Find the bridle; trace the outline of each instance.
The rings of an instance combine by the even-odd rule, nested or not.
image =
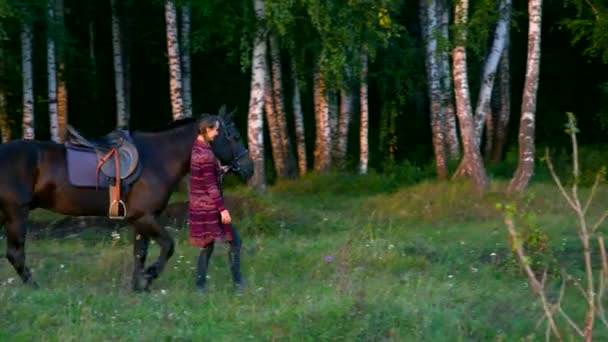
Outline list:
[[[226,136],[226,139],[229,140],[230,145],[230,149],[232,156],[232,162],[228,165],[224,165],[220,160],[220,166],[224,174],[230,172],[228,171],[238,172],[242,169],[240,165],[239,160],[250,153],[246,147],[238,155],[233,151],[235,151],[234,146],[234,140],[232,135],[227,132],[229,131],[225,129],[225,124],[224,124],[223,120],[218,120],[220,123],[220,127],[224,128],[222,130]]]

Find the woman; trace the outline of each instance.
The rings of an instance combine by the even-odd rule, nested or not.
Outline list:
[[[222,171],[219,162],[216,158],[210,145],[218,134],[219,126],[219,121],[215,118],[208,116],[201,119],[199,123],[199,133],[192,148],[191,157],[191,163],[189,213],[190,239],[191,244],[202,249],[198,260],[196,280],[196,285],[200,290],[204,290],[209,261],[214,248],[215,241],[226,241],[229,245],[229,260],[234,284],[239,290],[242,284],[240,269],[240,253],[241,241],[235,229],[231,223],[231,217],[228,210],[224,207],[222,189],[221,191]]]

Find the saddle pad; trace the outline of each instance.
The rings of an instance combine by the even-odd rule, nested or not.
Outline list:
[[[69,181],[73,186],[82,187],[97,187],[96,174],[96,170],[98,161],[96,152],[92,149],[84,147],[74,146],[74,145],[66,147],[67,172]],[[106,176],[100,170],[98,188],[109,188],[109,182]]]

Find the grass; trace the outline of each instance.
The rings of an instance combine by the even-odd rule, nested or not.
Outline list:
[[[239,232],[243,239],[243,272],[249,285],[242,296],[232,296],[226,249],[218,245],[211,260],[209,293],[202,296],[193,290],[197,250],[186,243],[187,231],[176,226],[176,253],[149,294],[135,294],[130,291],[132,252],[129,230],[121,230],[118,241],[108,234],[96,239],[30,239],[27,243],[28,261],[42,289],[32,290],[22,286],[6,259],[0,260],[0,340],[207,340],[212,338],[229,341],[252,340],[445,340],[456,341],[540,339],[544,337],[544,327],[534,329],[542,310],[518,269],[510,264],[507,234],[495,204],[509,201],[500,190],[507,185],[502,181],[493,181],[491,193],[479,199],[466,183],[439,183],[425,180],[397,183],[380,175],[343,177],[335,174],[324,177],[310,177],[298,182],[282,182],[273,186],[267,195],[257,196],[237,187],[228,191],[228,196],[239,196],[254,204],[254,211],[236,218]],[[526,194],[528,210],[535,213],[538,224],[547,235],[556,257],[579,268],[579,245],[567,206],[551,184],[534,183]],[[576,314],[585,303],[569,288],[565,306]],[[602,187],[590,212],[596,218],[608,198],[608,189]],[[157,256],[158,248],[152,244],[148,262]],[[50,219],[47,213],[36,213],[36,219]],[[607,334],[598,323],[596,337]],[[1,243],[0,255],[4,255],[6,246]],[[522,205],[523,199],[513,199]]]

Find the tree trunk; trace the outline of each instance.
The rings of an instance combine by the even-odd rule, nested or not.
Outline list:
[[[337,161],[338,157],[339,128],[339,93],[335,91],[329,91],[328,94],[328,109],[330,137],[330,151],[331,165],[335,166]]]
[[[345,65],[345,74],[346,84],[340,92],[340,108],[337,139],[337,162],[341,164],[345,163],[346,159],[349,128],[352,114],[353,100],[353,95],[351,86],[352,76],[352,71],[350,65]]]
[[[523,93],[520,123],[518,140],[519,146],[519,156],[518,167],[513,178],[510,183],[507,190],[510,193],[518,192],[524,190],[533,174],[534,168],[535,142],[534,143],[536,102],[541,53],[540,49],[541,37],[541,16],[542,0],[529,0],[528,6],[529,16],[528,45],[526,76]]]
[[[179,44],[177,38],[177,33],[176,10],[174,0],[165,0],[165,9],[166,31],[167,49],[170,84],[170,94],[173,117],[173,120],[184,118],[181,84],[181,66],[179,52]]]
[[[298,162],[298,170],[300,176],[304,176],[307,172],[307,157],[306,150],[305,133],[301,103],[299,86],[298,81],[296,61],[292,54],[291,59],[291,74],[293,85],[293,98],[292,102],[294,115],[294,124],[295,128]]]
[[[367,81],[368,65],[368,56],[366,48],[364,47],[361,52],[361,64],[360,87],[360,136],[359,134],[360,142],[360,153],[359,174],[367,174],[368,170],[369,157],[368,136],[368,121],[369,117],[368,106],[368,85]]]
[[[490,53],[486,59],[483,71],[482,81],[479,92],[475,115],[475,133],[477,146],[481,147],[482,134],[487,113],[491,110],[491,98],[497,67],[505,45],[507,27],[509,24],[511,6],[511,0],[501,0],[499,6],[499,12],[501,15],[498,20]]]
[[[131,61],[132,39],[132,29],[133,31],[132,19],[134,11],[132,10],[133,0],[123,0],[124,2],[122,5],[123,13],[119,15],[121,26],[121,42],[122,46],[124,90],[125,106],[126,115],[129,119],[131,116]]]
[[[51,140],[58,143],[60,142],[60,133],[58,121],[57,94],[56,69],[55,54],[55,40],[52,34],[54,19],[54,11],[53,0],[47,0],[47,35],[46,39],[47,47],[47,60],[48,102],[49,109],[50,129]]]
[[[277,177],[282,178],[287,178],[287,169],[286,160],[283,151],[279,126],[277,116],[276,106],[273,100],[273,90],[271,76],[271,69],[267,68],[264,78],[265,85],[264,88],[264,107],[268,126],[273,158]]]
[[[447,48],[442,48],[439,55],[439,60],[438,64],[440,73],[441,85],[442,110],[444,111],[446,133],[445,131],[446,138],[445,140],[451,161],[460,159],[460,142],[459,142],[454,104],[452,84],[452,76],[450,68],[450,57]],[[438,0],[438,14],[440,17],[440,33],[445,42],[449,42],[449,5],[447,0]]]
[[[424,33],[423,36],[426,43],[426,62],[427,86],[430,105],[432,136],[437,175],[439,179],[448,179],[448,173],[446,159],[445,136],[445,120],[443,116],[445,113],[442,109],[441,103],[442,99],[441,94],[441,86],[438,61],[437,56],[437,42],[435,35],[438,29],[437,18],[437,1],[420,0],[421,12],[421,24]]]
[[[116,122],[117,128],[123,128],[125,129],[129,127],[129,119],[126,109],[126,104],[124,80],[123,59],[120,24],[119,18],[116,7],[116,0],[111,0],[112,34],[113,57],[115,86],[117,119]]]
[[[494,142],[492,145],[491,160],[494,162],[500,162],[504,157],[504,152],[507,136],[511,109],[510,98],[511,94],[510,83],[510,73],[509,42],[507,41],[501,60],[499,67],[499,92],[498,99],[499,105],[497,111],[494,138],[495,136]]]
[[[461,163],[455,177],[463,175],[467,175],[472,178],[476,189],[479,193],[486,193],[488,186],[488,181],[484,166],[482,162],[478,145],[476,145],[474,126],[470,101],[466,62],[466,51],[465,47],[466,39],[466,30],[462,29],[466,26],[468,11],[468,0],[463,0],[455,4],[455,21],[458,32],[457,41],[458,43],[453,50],[453,70],[454,74],[456,109],[459,121],[464,153]]]
[[[322,173],[328,172],[331,166],[330,149],[330,136],[329,115],[328,102],[325,83],[325,73],[321,64],[321,59],[319,56],[314,74],[314,94],[315,114],[316,136],[316,142],[314,154],[315,159],[314,164],[315,171]]]
[[[35,126],[34,105],[33,82],[33,61],[32,57],[33,53],[33,42],[32,23],[25,23],[22,28],[21,35],[22,61],[23,85],[23,120],[22,124],[23,132],[23,139],[35,139]]]
[[[182,79],[183,109],[185,117],[192,117],[192,101],[191,78],[191,69],[190,46],[191,16],[191,7],[190,3],[187,3],[182,6],[181,19],[181,37],[180,41],[181,45]]]
[[[4,48],[0,42],[0,135],[2,143],[8,142],[11,138],[11,131],[9,123],[8,114],[7,100],[6,100],[5,77],[6,72],[5,67],[4,52]]]
[[[282,86],[282,67],[278,40],[276,34],[272,33],[269,38],[270,46],[270,53],[272,69],[272,94],[280,142],[281,153],[285,163],[285,178],[294,178],[296,173],[296,162],[292,150],[290,138],[288,132],[285,110],[284,105],[284,100]]]
[[[57,98],[58,120],[60,140],[61,142],[65,141],[68,118],[68,94],[66,82],[65,63],[66,65],[66,36],[64,8],[64,0],[55,0],[55,12],[57,27],[60,34],[60,39],[57,40],[56,52],[57,72]]]
[[[263,111],[265,86],[264,77],[267,72],[266,57],[266,49],[265,28],[261,25],[257,27],[253,48],[251,81],[248,116],[248,145],[250,156],[254,163],[254,174],[248,184],[258,191],[265,191],[266,187],[264,155],[263,124]],[[254,5],[256,18],[260,23],[264,17],[264,0],[254,0]]]

